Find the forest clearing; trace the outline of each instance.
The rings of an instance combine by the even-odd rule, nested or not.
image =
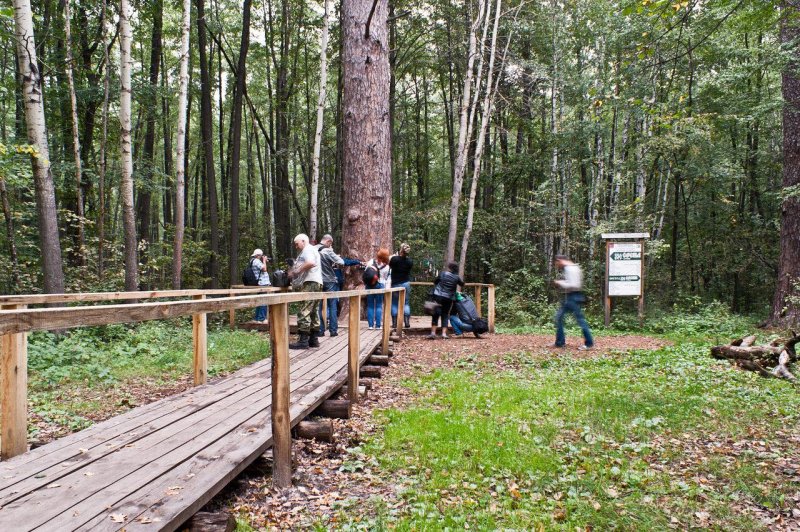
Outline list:
[[[800,311],[800,7],[794,1],[732,0],[180,0],[9,0],[0,6],[0,444],[0,526],[3,530],[522,529],[800,529],[800,469],[796,362]]]

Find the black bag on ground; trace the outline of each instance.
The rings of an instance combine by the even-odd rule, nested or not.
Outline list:
[[[258,286],[258,277],[254,271],[252,266],[255,259],[251,259],[248,265],[242,273],[242,281],[243,285],[248,286]]]
[[[367,288],[371,288],[375,287],[378,283],[380,278],[379,272],[374,267],[370,266],[363,271],[362,276],[362,281]]]
[[[280,288],[284,288],[289,286],[289,279],[287,273],[283,270],[278,269],[273,272],[272,277],[272,286]]]
[[[482,334],[487,333],[489,329],[487,320],[482,318],[478,318],[472,322],[473,330],[474,334]]]
[[[468,323],[473,323],[480,318],[478,311],[474,302],[469,295],[461,293],[459,299],[458,296],[454,303],[457,312],[460,319]]]

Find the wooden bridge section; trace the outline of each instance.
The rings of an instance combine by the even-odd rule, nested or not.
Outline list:
[[[273,444],[271,358],[247,367],[213,384],[193,388],[183,393],[143,406],[0,464],[0,530],[103,530],[174,529],[187,520],[239,473]],[[320,348],[291,352],[289,413],[291,426],[300,421],[347,381],[348,359],[348,336],[322,339]],[[382,331],[361,327],[359,365],[382,343]]]

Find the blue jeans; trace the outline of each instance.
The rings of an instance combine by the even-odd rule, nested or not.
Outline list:
[[[473,332],[473,325],[470,323],[463,322],[457,314],[450,314],[450,323],[454,331],[454,334],[459,335],[465,332]]]
[[[405,291],[404,316],[410,316],[411,313],[410,308],[410,293],[411,287],[410,282],[404,282],[406,283],[393,284],[393,288],[403,287]],[[398,314],[399,296],[399,292],[393,292],[392,295],[392,299],[391,314],[393,318],[396,318]]]
[[[319,331],[321,335],[325,333],[325,325],[327,322],[330,333],[338,333],[338,298],[327,299],[327,317],[322,315],[322,302],[320,302],[319,310],[320,320],[320,327]],[[323,292],[333,292],[338,291],[339,287],[337,282],[323,282]]]
[[[382,327],[382,321],[383,294],[378,294],[374,295],[366,295],[367,307],[367,319],[369,327]],[[375,287],[366,289],[369,290],[383,289],[383,283],[378,283]]]
[[[255,312],[254,320],[257,321],[263,322],[266,318],[267,314],[267,307],[265,306],[258,306],[260,307],[256,307]]]
[[[556,346],[564,346],[566,342],[563,323],[565,314],[571,312],[575,317],[578,324],[582,331],[586,347],[593,347],[593,338],[587,322],[582,311],[581,306],[584,300],[584,295],[580,292],[572,292],[566,294],[561,306],[555,315],[556,333]]]

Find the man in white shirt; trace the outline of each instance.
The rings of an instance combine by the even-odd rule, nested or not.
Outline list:
[[[594,343],[592,335],[581,308],[585,300],[582,290],[583,278],[581,268],[565,256],[559,254],[555,259],[556,268],[563,270],[563,279],[555,280],[555,285],[564,292],[564,298],[560,307],[555,316],[556,336],[555,347],[564,347],[566,342],[563,323],[565,314],[570,311],[575,317],[582,331],[585,344],[578,349],[583,350],[592,348]]]
[[[315,246],[310,245],[308,236],[304,234],[298,234],[294,240],[295,246],[300,253],[289,273],[294,290],[302,292],[322,292],[322,275],[320,254]],[[308,300],[303,303],[298,315],[298,329],[299,339],[297,343],[290,344],[290,349],[305,349],[311,347],[319,347],[319,320],[318,315],[315,311],[317,304],[316,300]]]

